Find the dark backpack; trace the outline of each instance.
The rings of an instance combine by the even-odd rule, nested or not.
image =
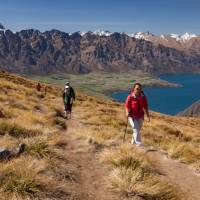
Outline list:
[[[63,99],[66,104],[70,103],[71,97],[70,86],[69,88],[64,90],[63,97]]]
[[[75,101],[75,96],[74,91],[72,87],[68,87],[70,88],[65,89],[63,95],[63,101],[68,104],[70,103],[72,97]]]

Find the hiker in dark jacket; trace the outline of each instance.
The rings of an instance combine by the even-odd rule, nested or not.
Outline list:
[[[69,82],[66,82],[65,84],[65,88],[63,94],[63,101],[65,109],[65,118],[67,118],[67,114],[70,114],[70,119],[71,117],[71,115],[73,102],[75,99],[75,93],[73,88],[71,87]]]
[[[150,121],[150,117],[148,108],[148,104],[147,99],[142,90],[142,87],[140,83],[135,83],[131,92],[128,96],[125,103],[126,114],[128,118],[130,124],[133,130],[133,135],[131,143],[133,143],[131,144],[141,145],[141,139],[140,130],[141,130],[144,118],[144,114],[146,114],[148,121]]]

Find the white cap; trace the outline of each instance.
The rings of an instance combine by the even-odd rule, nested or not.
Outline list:
[[[68,80],[65,84],[65,85],[69,85],[70,83]]]

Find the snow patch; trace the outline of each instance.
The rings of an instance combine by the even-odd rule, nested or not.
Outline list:
[[[197,35],[190,33],[187,32],[181,35],[172,33],[171,35],[170,33],[170,37],[175,39],[177,41],[184,42],[188,41],[193,38],[196,37],[197,37]]]
[[[190,33],[187,32],[179,37],[182,39],[180,40],[187,41],[195,37],[197,37],[197,35]]]
[[[111,32],[106,30],[106,31],[99,29],[101,30],[97,30],[92,33],[99,36],[110,36],[112,33]]]
[[[152,33],[148,32],[135,32],[137,33],[127,34],[127,35],[131,37],[133,37],[137,39],[141,39],[148,40],[150,36],[154,36]]]

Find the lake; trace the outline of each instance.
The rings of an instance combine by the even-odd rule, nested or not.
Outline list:
[[[183,87],[177,88],[144,88],[143,90],[145,93],[148,99],[149,105],[150,110],[152,110],[166,114],[174,115],[190,106],[192,104],[196,101],[200,99],[200,74],[178,74],[173,75],[164,75],[160,76],[161,79],[166,80],[170,82],[177,83],[183,85]],[[119,91],[112,94],[111,97],[121,102],[124,102],[128,94],[128,91],[126,92]]]

